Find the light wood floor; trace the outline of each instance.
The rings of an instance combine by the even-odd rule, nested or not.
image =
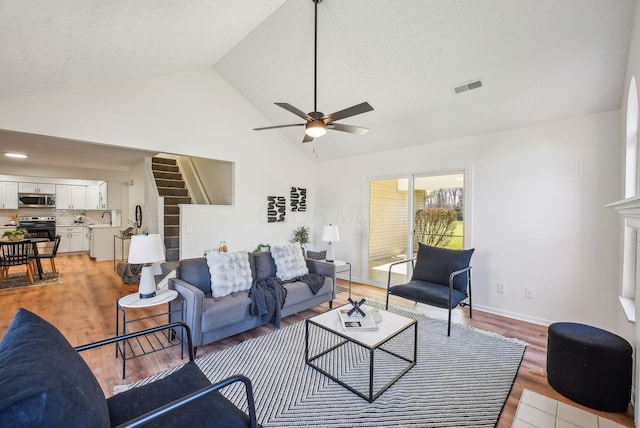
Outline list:
[[[137,285],[124,284],[114,272],[112,262],[94,262],[85,255],[59,255],[56,259],[56,267],[60,270],[63,284],[29,287],[21,289],[0,291],[0,336],[4,334],[16,310],[21,307],[31,310],[55,325],[74,346],[113,336],[115,332],[115,302],[118,298],[137,291]],[[550,387],[546,379],[546,353],[547,333],[545,327],[474,310],[474,317],[469,320],[467,309],[457,308],[454,321],[522,340],[529,343],[512,390],[499,420],[498,427],[511,427],[519,399],[524,388],[579,407],[630,427],[634,426],[631,408],[625,413],[610,413],[594,411],[579,405],[563,397]],[[127,379],[121,379],[121,359],[115,360],[113,345],[97,350],[87,351],[82,354],[100,382],[106,395],[111,397],[113,386],[132,382],[181,363],[179,351],[175,348],[127,361]],[[240,342],[273,331],[271,326],[263,326],[251,331],[199,348],[198,356],[224,349]],[[360,284],[353,284],[353,295],[384,300],[384,290]],[[445,311],[393,298],[393,304],[419,310],[429,315],[442,317]],[[283,324],[288,325],[322,312],[329,308],[326,304],[284,319]],[[346,301],[347,293],[340,293],[335,303],[340,304]],[[347,282],[339,279],[339,285],[346,286]],[[33,352],[49,352],[44,349],[37,349]],[[128,318],[137,315],[128,313]]]

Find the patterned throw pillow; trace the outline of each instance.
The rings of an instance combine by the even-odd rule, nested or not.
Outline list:
[[[271,253],[277,268],[276,275],[280,280],[285,281],[301,276],[305,275],[309,273],[303,254],[301,246],[298,243],[281,246],[271,246]]]
[[[317,251],[319,252],[311,251],[307,251],[305,256],[309,259],[314,260],[325,260],[326,258],[326,250],[322,250],[324,251]]]
[[[252,284],[252,275],[247,252],[231,252],[227,253],[212,251],[207,254],[207,262],[211,277],[211,288],[213,297],[222,297],[237,291],[245,291],[250,289]]]

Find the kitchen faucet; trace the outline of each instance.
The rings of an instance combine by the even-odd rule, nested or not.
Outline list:
[[[109,214],[109,224],[111,227],[112,223],[112,213],[109,211],[104,211],[102,214],[101,218],[104,218],[105,214]]]

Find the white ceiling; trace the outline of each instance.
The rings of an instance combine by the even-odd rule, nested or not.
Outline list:
[[[524,126],[545,121],[611,110],[620,107],[634,5],[634,0],[324,0],[319,6],[318,109],[327,114],[367,100],[376,110],[339,122],[372,128],[368,134],[360,136],[331,131],[314,143],[302,145],[302,127],[260,132],[282,132],[295,146],[323,160]],[[236,88],[269,120],[255,127],[301,122],[299,118],[272,103],[286,101],[306,112],[313,111],[313,0],[195,0],[183,2],[167,0],[2,0],[0,10],[0,97],[26,94],[127,79],[211,65]],[[483,88],[454,96],[452,86],[482,78]]]

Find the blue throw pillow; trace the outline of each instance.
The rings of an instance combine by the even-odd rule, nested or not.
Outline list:
[[[100,385],[85,362],[59,331],[51,324],[27,310],[20,308],[16,314],[0,345],[0,427],[58,426],[63,427],[79,426],[86,427],[109,427],[110,423],[108,406]]]
[[[416,262],[413,273],[412,280],[419,280],[449,286],[449,275],[454,272],[465,268],[469,266],[474,249],[462,250],[454,250],[430,246],[419,243],[419,247]],[[466,272],[455,277],[453,286],[457,290],[467,295],[467,274]]]
[[[310,250],[306,251],[306,256],[308,259],[315,260],[325,260],[327,251],[325,250],[316,252],[314,251],[308,251]]]
[[[255,272],[255,281],[261,281],[272,277],[276,277],[276,266],[274,261],[270,252],[260,252],[254,254]]]

